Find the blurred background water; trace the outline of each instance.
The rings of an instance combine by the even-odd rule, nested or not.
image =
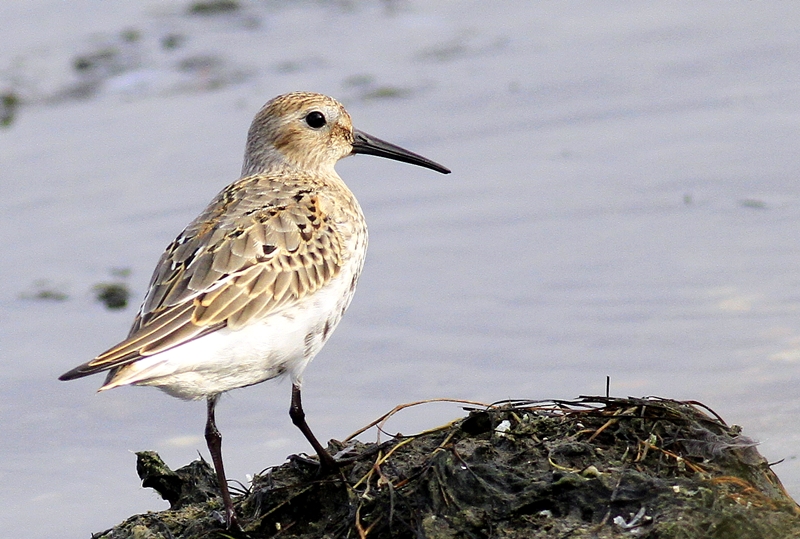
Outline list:
[[[238,177],[248,123],[266,100],[285,91],[308,90],[332,94],[346,105],[357,127],[452,167],[450,177],[366,156],[344,160],[337,169],[359,198],[371,227],[370,252],[355,300],[334,337],[307,372],[303,399],[310,424],[321,439],[342,438],[399,403],[440,396],[493,402],[505,398],[563,398],[604,393],[607,374],[613,394],[701,400],[761,443],[761,449],[792,494],[800,496],[800,395],[800,195],[797,176],[800,169],[800,5],[795,3],[593,2],[370,1],[110,2],[39,0],[0,3],[0,89],[6,126],[0,129],[0,238],[4,261],[0,290],[0,482],[0,517],[9,536],[75,537],[106,529],[134,512],[163,509],[168,505],[138,485],[132,450],[157,450],[175,468],[203,453],[204,404],[174,400],[150,388],[127,388],[96,395],[101,376],[64,384],[55,377],[124,338],[161,251],[222,187]],[[310,448],[288,419],[290,385],[271,382],[226,395],[217,409],[229,477],[245,482],[246,476]],[[389,431],[409,433],[438,425],[460,414],[458,406],[439,404],[409,409],[388,424]],[[111,312],[96,300],[96,284],[120,281],[133,292],[128,308]]]

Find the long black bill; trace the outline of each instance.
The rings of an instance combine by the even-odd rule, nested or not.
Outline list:
[[[354,130],[354,138],[352,154],[363,154],[379,156],[428,168],[444,174],[451,173],[449,169],[433,161],[395,145],[382,140],[367,134],[359,130]]]

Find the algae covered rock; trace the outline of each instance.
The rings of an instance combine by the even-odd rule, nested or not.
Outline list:
[[[752,441],[701,405],[654,398],[634,399],[583,397],[574,401],[512,401],[481,408],[469,408],[467,417],[415,436],[398,436],[381,444],[331,441],[330,448],[345,462],[337,475],[317,478],[315,464],[299,457],[254,478],[247,490],[242,490],[235,504],[244,532],[225,531],[212,469],[201,459],[173,472],[152,452],[139,453],[139,471],[145,485],[156,489],[172,504],[169,510],[137,516],[96,537],[113,538],[279,537],[294,538],[573,538],[667,538],[770,539],[800,537],[800,512]]]

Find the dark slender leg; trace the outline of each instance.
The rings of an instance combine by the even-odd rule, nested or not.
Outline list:
[[[217,475],[225,509],[227,529],[241,529],[237,521],[224,470],[221,450],[222,442],[221,435],[217,428],[215,421],[215,407],[218,401],[219,395],[215,395],[207,398],[207,421],[205,431],[205,437]]]
[[[292,399],[289,414],[294,425],[298,427],[315,450],[320,460],[320,472],[323,473],[334,471],[339,467],[337,463],[333,458],[319,442],[311,431],[305,420],[305,414],[302,407],[301,396],[301,390],[299,385],[293,383],[292,390]]]

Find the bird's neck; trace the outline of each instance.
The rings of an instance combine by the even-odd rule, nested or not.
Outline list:
[[[283,173],[288,173],[297,172],[305,175],[310,174],[322,177],[335,177],[341,181],[334,169],[333,164],[327,163],[296,163],[286,158],[278,152],[266,152],[262,154],[257,154],[249,153],[245,155],[242,168],[241,177],[249,176],[259,174],[266,174],[278,172]]]

